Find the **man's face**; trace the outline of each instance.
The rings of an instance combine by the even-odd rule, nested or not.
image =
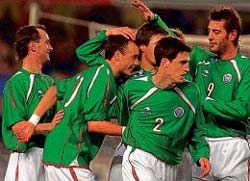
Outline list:
[[[187,52],[181,52],[179,53],[178,53],[177,57],[167,64],[166,69],[166,73],[174,82],[175,83],[182,83],[184,80],[186,74],[188,73],[189,69],[189,53]]]
[[[147,60],[148,61],[152,64],[150,65],[154,65],[155,64],[155,60],[154,51],[156,44],[157,46],[158,41],[164,37],[166,37],[165,35],[157,34],[155,35],[153,35],[150,40],[147,46],[146,45],[143,52],[145,56],[145,57]]]
[[[131,40],[128,44],[127,48],[123,54],[121,54],[120,71],[123,74],[128,76],[132,75],[133,71],[134,68],[139,65],[138,59],[139,53],[139,49],[137,45],[133,42]]]
[[[225,22],[222,20],[220,21],[210,20],[208,27],[208,32],[209,46],[211,51],[218,54],[219,53],[223,53],[227,47],[227,45],[229,42],[228,38],[228,34],[225,28],[224,27]]]
[[[42,62],[44,63],[50,60],[50,56],[49,55],[52,50],[53,52],[53,49],[50,43],[50,40],[48,34],[43,30],[38,28],[37,30],[38,30],[40,37],[39,43],[38,41],[37,44],[37,53]]]

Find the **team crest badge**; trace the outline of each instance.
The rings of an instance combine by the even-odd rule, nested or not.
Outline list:
[[[183,116],[184,112],[184,109],[181,107],[177,107],[178,108],[175,108],[174,112],[174,116],[177,118],[181,118],[179,117]]]
[[[224,75],[223,78],[223,82],[225,83],[229,83],[232,79],[232,75],[228,73]]]

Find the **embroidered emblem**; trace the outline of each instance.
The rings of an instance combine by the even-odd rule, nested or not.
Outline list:
[[[174,116],[177,118],[181,118],[179,117],[183,116],[184,112],[184,109],[181,107],[177,107],[178,108],[175,108],[174,112]]]
[[[228,73],[224,75],[223,78],[223,82],[225,83],[229,83],[232,79],[232,75]]]

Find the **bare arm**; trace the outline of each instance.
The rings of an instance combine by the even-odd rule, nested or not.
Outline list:
[[[55,86],[51,86],[53,87],[50,87],[41,100],[33,113],[41,117],[56,103],[57,99],[57,90]]]
[[[106,121],[89,121],[88,124],[88,132],[93,132],[107,135],[114,136],[121,136],[124,128],[123,126],[120,126],[110,122]]]

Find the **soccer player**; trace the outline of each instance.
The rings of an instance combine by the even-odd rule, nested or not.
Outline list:
[[[112,105],[116,98],[116,86],[115,79],[124,75],[131,76],[134,67],[138,65],[138,60],[139,50],[137,46],[131,39],[135,39],[132,30],[128,28],[116,28],[107,31],[103,30],[95,37],[82,44],[81,47],[86,50],[86,53],[95,57],[97,61],[103,62],[102,65],[92,67],[82,72],[71,78],[60,81],[54,86],[49,89],[39,104],[34,114],[40,117],[44,112],[56,102],[56,100],[61,100],[64,110],[64,117],[54,130],[48,134],[45,144],[43,159],[46,169],[47,179],[52,181],[57,180],[96,180],[93,174],[89,169],[89,162],[94,158],[98,151],[104,138],[103,134],[114,135],[121,135],[122,127],[108,122],[112,115]],[[99,54],[103,49],[103,45],[105,50],[105,59]]]
[[[197,83],[201,91],[201,96],[203,108],[206,120],[206,125],[208,129],[206,137],[210,147],[211,163],[212,169],[208,177],[203,180],[212,180],[216,179],[225,180],[249,180],[249,161],[250,157],[249,140],[249,122],[248,124],[249,108],[248,104],[250,85],[250,61],[239,52],[239,40],[241,28],[241,19],[237,11],[231,7],[217,6],[210,10],[208,28],[209,52],[199,47],[195,46],[191,54],[190,65],[190,72]],[[168,29],[162,20],[158,25]],[[197,180],[197,171],[195,168],[193,174]]]
[[[53,79],[47,75],[41,73],[44,64],[50,60],[49,54],[53,49],[50,43],[50,40],[44,26],[40,25],[35,26],[26,26],[19,29],[16,34],[15,47],[16,52],[20,61],[22,61],[22,68],[6,82],[4,89],[3,102],[3,120],[2,124],[3,132],[3,139],[6,149],[13,151],[10,155],[7,171],[5,177],[5,181],[15,180],[36,181],[45,180],[44,169],[41,162],[45,135],[41,133],[51,130],[59,122],[63,115],[63,112],[58,112],[52,122],[48,123],[52,119],[51,114],[53,110],[49,110],[42,118],[41,123],[36,126],[34,122],[30,122],[26,121],[31,115],[43,95],[49,87],[53,85]],[[27,127],[31,127],[35,130],[34,134],[28,142],[20,142],[16,136],[21,132],[25,132]]]
[[[209,154],[209,148],[205,140],[204,136],[206,132],[204,119],[200,106],[199,91],[194,83],[184,82],[185,75],[189,70],[189,53],[191,49],[181,41],[175,38],[166,37],[160,40],[157,44],[154,51],[156,64],[159,68],[155,74],[142,75],[127,81],[124,86],[124,92],[123,96],[127,105],[129,116],[129,122],[123,134],[122,139],[127,146],[126,150],[123,157],[123,166],[122,170],[123,180],[177,180],[177,165],[181,162],[184,149],[187,144],[194,160],[200,163],[203,172],[201,177],[207,175],[210,169],[210,165],[208,160]]]

